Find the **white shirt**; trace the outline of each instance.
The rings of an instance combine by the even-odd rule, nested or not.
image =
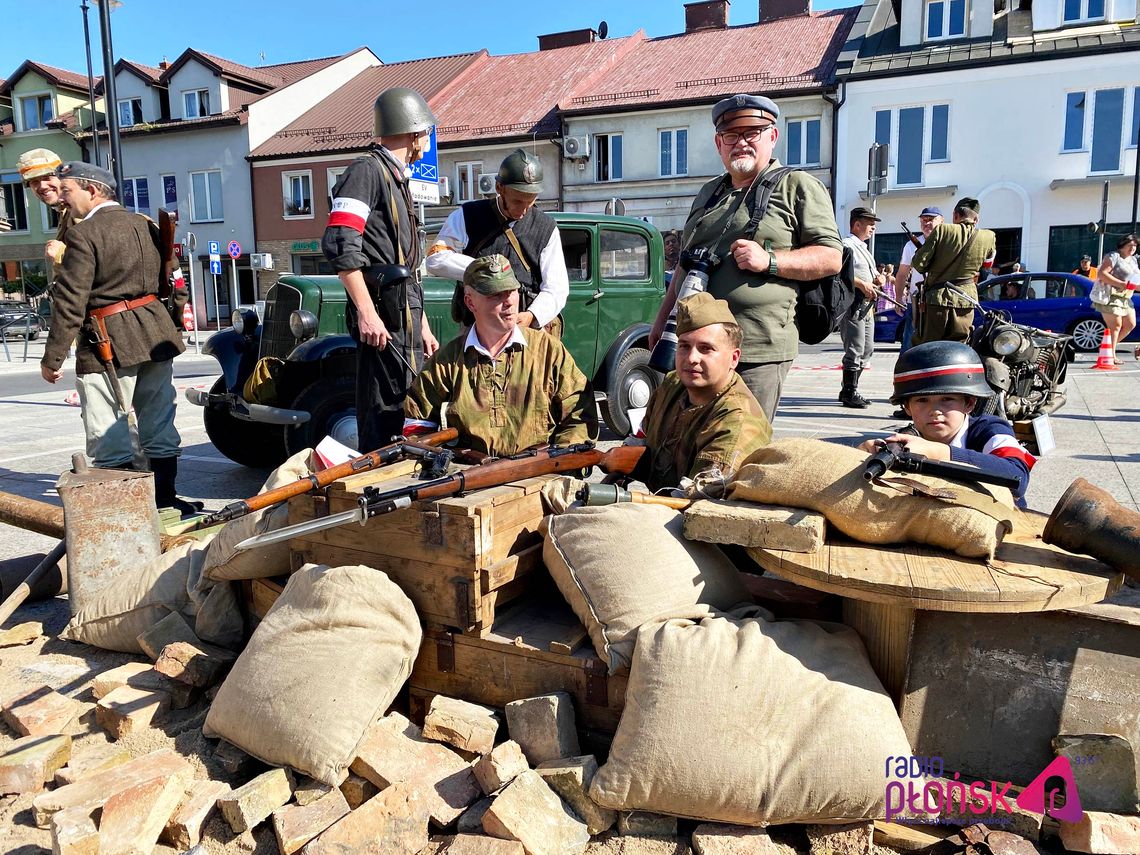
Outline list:
[[[119,206],[119,202],[107,200],[97,205],[88,211],[87,215],[82,219],[88,219],[98,211],[106,207]]]
[[[569,280],[563,255],[559,231],[556,226],[550,238],[540,255],[539,267],[543,281],[539,293],[527,309],[535,316],[536,325],[540,328],[551,322],[565,307],[569,293]],[[462,207],[450,214],[440,232],[426,260],[426,268],[429,275],[461,281],[465,271],[474,259],[461,251],[469,243]],[[436,249],[441,244],[447,245],[445,249]]]
[[[474,348],[479,353],[493,360],[495,358],[482,343],[478,337],[474,324],[470,329],[466,338],[464,346],[465,351],[470,348]],[[524,347],[526,346],[526,339],[519,327],[516,325],[513,330],[510,339],[502,350],[504,350],[515,344],[519,344]]]
[[[877,270],[877,266],[873,257],[864,241],[851,233],[843,238],[843,243],[852,250],[854,257],[854,271],[855,277],[868,283],[873,283]]]
[[[904,265],[911,266],[916,249],[912,242],[908,240],[904,243],[902,251],[900,266]],[[910,287],[909,293],[912,298],[917,294],[919,284],[924,281],[924,275],[911,267],[910,278]],[[925,235],[921,234],[917,236],[920,243],[925,243]]]

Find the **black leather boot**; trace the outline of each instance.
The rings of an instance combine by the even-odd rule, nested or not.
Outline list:
[[[864,409],[870,405],[870,401],[858,394],[858,381],[861,370],[844,368],[843,373],[842,385],[838,400],[844,407]]]
[[[200,502],[190,502],[179,498],[176,494],[176,484],[178,457],[168,457],[166,458],[149,458],[150,468],[154,475],[156,507],[160,508],[176,508],[183,516],[200,512],[204,505]]]

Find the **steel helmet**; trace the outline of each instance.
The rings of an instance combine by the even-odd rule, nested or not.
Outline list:
[[[415,90],[407,87],[393,87],[383,91],[376,100],[374,106],[374,135],[378,137],[392,136],[429,131],[437,122],[426,100]]]
[[[985,381],[985,369],[979,354],[966,344],[949,341],[932,341],[915,346],[904,352],[897,361],[894,368],[892,403],[897,404],[912,396],[934,394],[959,394],[986,399],[995,393]]]
[[[541,162],[539,158],[519,147],[505,158],[498,169],[497,180],[503,187],[526,193],[538,194],[542,191],[543,173]]]
[[[21,154],[17,163],[17,169],[23,182],[27,183],[35,178],[53,175],[62,162],[60,156],[47,148],[35,148]]]

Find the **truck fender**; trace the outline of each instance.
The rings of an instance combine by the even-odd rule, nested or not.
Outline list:
[[[203,353],[214,357],[221,367],[227,390],[241,393],[241,388],[256,363],[258,352],[258,339],[248,338],[232,328],[213,333],[202,348]]]
[[[632,325],[623,330],[614,340],[611,344],[593,379],[594,389],[605,389],[609,378],[620,359],[629,348],[639,346],[649,349],[648,342],[650,333],[652,328],[650,324],[641,323]]]
[[[287,362],[318,362],[333,356],[342,356],[356,351],[358,345],[349,335],[339,334],[318,337],[306,341],[296,347],[289,355]]]

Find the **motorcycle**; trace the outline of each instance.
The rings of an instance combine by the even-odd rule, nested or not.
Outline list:
[[[982,404],[982,412],[996,414],[1010,421],[1027,420],[1059,410],[1067,400],[1063,390],[1069,362],[1074,358],[1072,336],[1015,323],[1007,312],[987,308],[960,289],[950,286],[951,290],[966,299],[983,318],[983,322],[972,329],[968,343],[982,358],[987,382],[996,393]]]

